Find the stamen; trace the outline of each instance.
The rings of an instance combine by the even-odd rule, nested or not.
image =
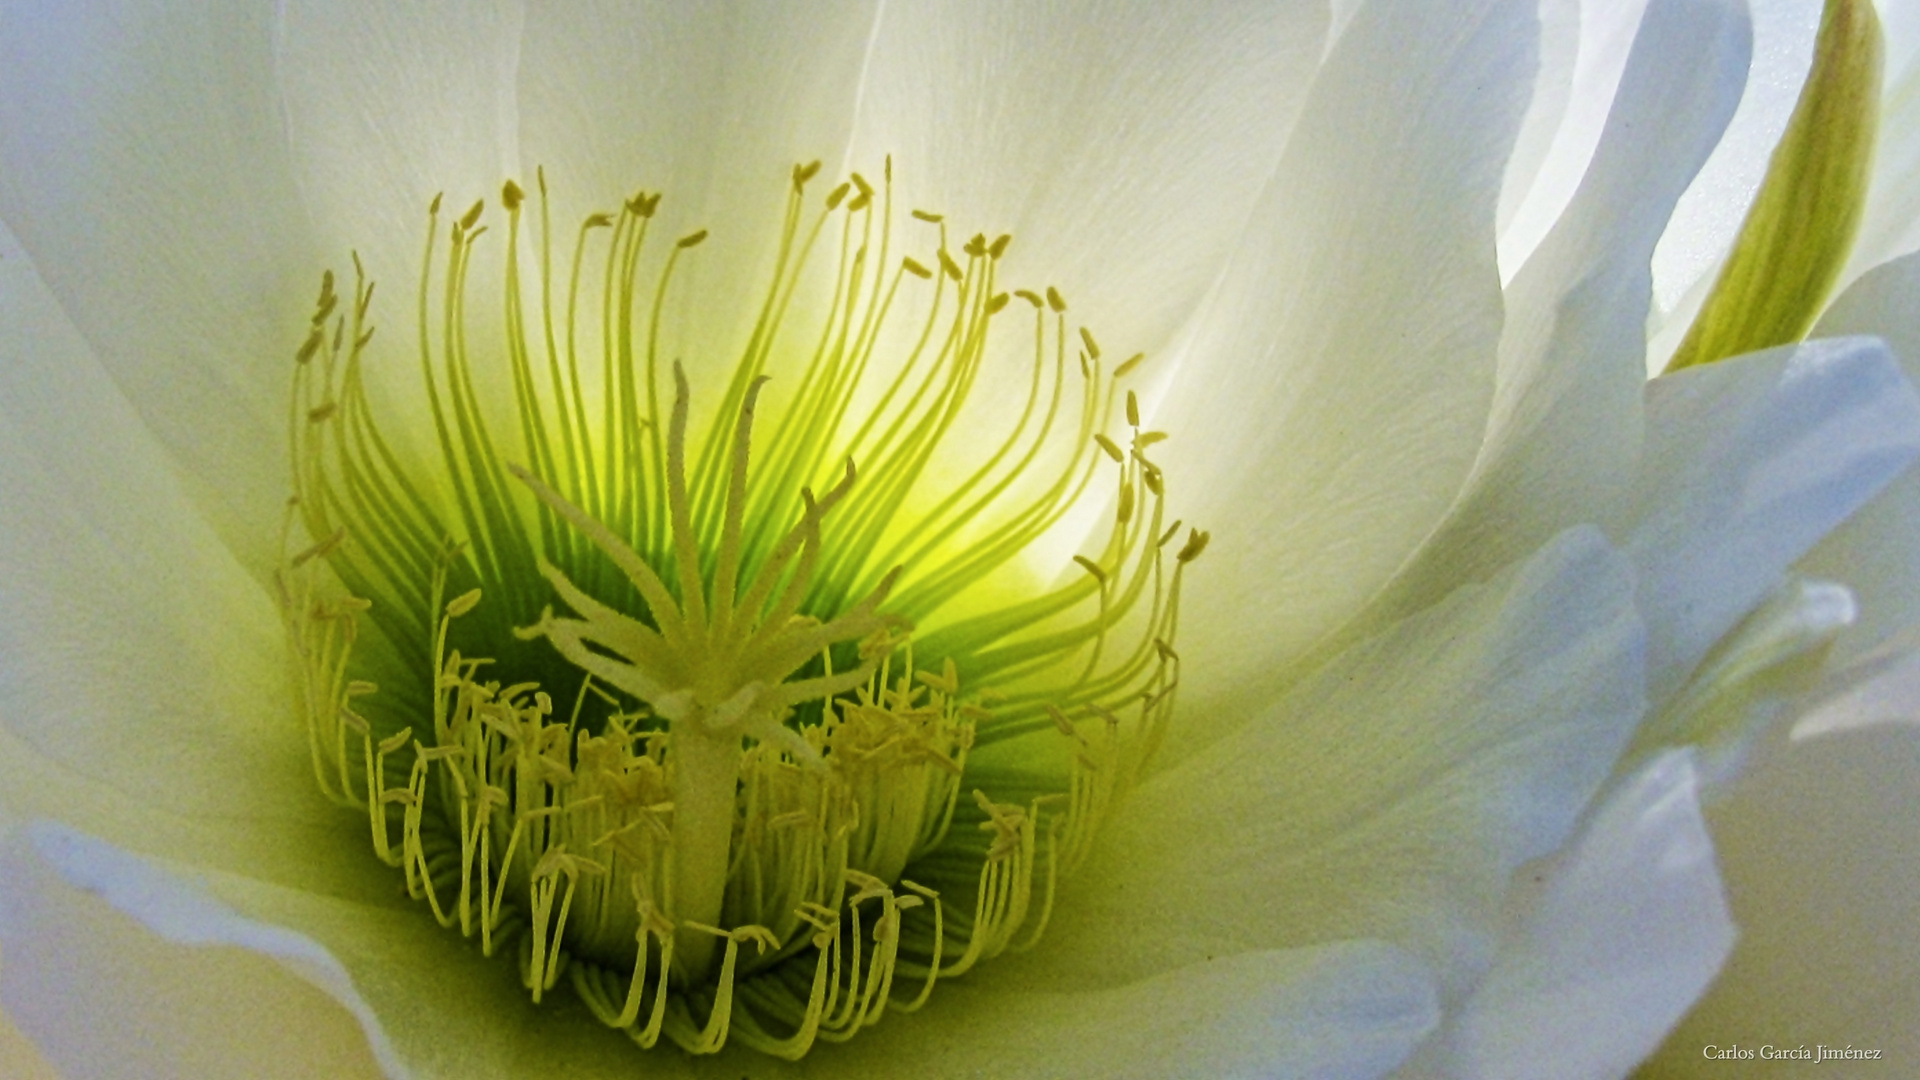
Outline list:
[[[511,948],[534,1002],[569,986],[599,1019],[649,1048],[664,1036],[689,1053],[713,1053],[732,1039],[790,1060],[926,1001],[940,981],[1038,940],[1053,914],[1057,878],[1075,868],[1165,735],[1180,679],[1175,639],[1181,578],[1209,536],[1165,521],[1166,482],[1128,378],[1145,362],[1140,353],[1108,372],[1091,328],[1067,325],[1060,291],[999,287],[1012,236],[975,233],[953,254],[943,216],[914,209],[896,257],[891,160],[878,184],[854,172],[816,204],[805,194],[821,164],[794,165],[770,279],[709,422],[695,423],[696,383],[666,332],[677,268],[727,231],[696,228],[656,253],[645,244],[662,196],[641,192],[581,219],[563,281],[554,275],[548,179],[539,171],[538,314],[529,314],[519,260],[528,192],[506,181],[501,329],[472,346],[467,280],[488,229],[481,201],[450,223],[439,265],[440,197],[430,205],[417,312],[418,355],[439,462],[418,464],[380,434],[360,368],[373,355],[372,286],[356,256],[351,303],[327,273],[296,355],[289,418],[294,490],[278,587],[316,781],[327,796],[367,817],[372,848],[437,922],[494,954]],[[1089,493],[1114,499],[1110,531],[1055,588],[1033,591],[1017,563]],[[1007,377],[993,322],[1017,296],[1033,309],[1031,355],[1014,358],[1027,395],[1017,414],[981,417],[974,388]],[[487,401],[476,366],[504,362],[512,400]],[[978,764],[985,744],[1001,744],[1020,769]],[[1128,437],[1110,426],[1123,405]]]

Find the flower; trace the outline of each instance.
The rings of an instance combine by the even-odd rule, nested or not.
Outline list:
[[[1184,681],[1179,736],[1064,892],[1044,946],[940,994],[922,1017],[892,1017],[809,1068],[890,1074],[907,1060],[924,1069],[1382,1075],[1418,1051],[1417,1068],[1490,1076],[1546,1024],[1596,1076],[1629,1068],[1718,967],[1729,933],[1696,808],[1691,752],[1650,749],[1608,782],[1643,717],[1664,714],[1704,664],[1745,656],[1789,565],[1920,452],[1920,406],[1880,347],[1857,340],[1786,349],[1641,387],[1649,258],[1674,202],[1725,123],[1747,55],[1744,13],[1722,4],[1654,2],[1581,187],[1503,291],[1493,241],[1503,175],[1534,89],[1532,5],[1489,0],[1472,7],[1365,4],[1331,30],[1311,4],[1260,13],[809,13],[784,20],[668,13],[638,26],[579,8],[323,18],[302,6],[178,21],[132,12],[44,22],[16,11],[4,29],[5,287],[6,725],[0,750],[9,816],[69,823],[17,825],[7,837],[0,998],[64,1068],[123,1051],[214,1053],[225,1046],[147,1043],[157,999],[120,992],[165,946],[125,931],[124,914],[174,945],[236,944],[283,961],[356,1014],[384,1067],[461,1075],[632,1068],[632,1049],[564,1007],[532,1018],[512,986],[405,904],[312,790],[305,747],[287,738],[290,698],[268,586],[278,550],[259,509],[281,501],[279,357],[314,270],[355,245],[371,266],[404,266],[402,216],[452,177],[522,176],[533,161],[592,190],[623,191],[638,175],[695,199],[707,222],[752,222],[762,174],[828,148],[926,165],[910,202],[1013,229],[1036,281],[1058,280],[1098,314],[1102,334],[1165,358],[1145,406],[1174,437],[1164,461],[1217,539],[1183,601],[1182,655],[1206,657]],[[689,283],[700,317],[724,326],[762,252],[737,249]],[[262,977],[256,955],[210,973],[233,993]],[[1519,920],[1503,922],[1515,870],[1530,867]]]

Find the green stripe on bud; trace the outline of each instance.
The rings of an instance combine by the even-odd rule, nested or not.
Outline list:
[[[1877,128],[1883,49],[1880,29],[1870,0],[1827,0],[1807,82],[1732,252],[1712,292],[1665,371],[1670,372],[1802,339],[1814,324],[1846,260],[1864,209]]]

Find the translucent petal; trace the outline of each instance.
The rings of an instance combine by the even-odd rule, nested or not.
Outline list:
[[[296,934],[246,920],[168,875],[99,840],[41,821],[12,831],[0,843],[0,863],[8,887],[0,893],[1,1003],[65,1077],[88,1080],[246,1076],[339,1077],[375,1075],[374,1058],[398,1064],[343,968],[313,942]],[[372,1056],[362,1029],[374,1039]]]
[[[1624,1076],[1653,1049],[1710,982],[1734,945],[1734,935],[1687,751],[1673,751],[1656,758],[1606,796],[1565,852],[1522,872],[1523,889],[1493,970],[1446,1027],[1420,1068],[1401,1077],[1469,1080],[1521,1080],[1541,1075],[1543,1055],[1550,1055],[1552,1075],[1563,1080],[1610,1080]]]
[[[1638,602],[1649,629],[1652,697],[1657,706],[1672,694],[1716,641],[1780,582],[1786,568],[1887,484],[1920,452],[1920,401],[1880,341],[1846,338],[1809,342],[1663,377],[1648,385],[1647,450],[1633,487],[1638,500],[1620,526],[1639,579]]]
[[[308,275],[321,266],[343,263],[348,249],[357,249],[375,277],[387,281],[386,311],[410,314],[428,201],[445,188],[453,214],[462,211],[476,198],[497,198],[501,180],[519,175],[519,118],[515,83],[525,11],[517,0],[497,0],[464,6],[457,13],[433,4],[396,6],[371,2],[331,4],[286,0],[274,24],[274,83],[284,109],[285,138],[304,210],[321,236],[323,258],[309,263]]]
[[[1439,971],[1443,987],[1457,989],[1489,959],[1508,877],[1522,861],[1545,854],[1563,841],[1642,715],[1642,640],[1625,564],[1592,529],[1574,530],[1485,586],[1471,586],[1351,649],[1240,731],[1144,784],[1122,809],[1085,869],[1064,888],[1060,907],[1075,914],[1039,947],[1050,978],[1099,982],[1165,969],[1216,955],[1355,937],[1383,937],[1414,949]]]
[[[679,270],[667,330],[680,336],[697,387],[717,379],[746,343],[773,264],[790,168],[820,158],[836,173],[814,181],[819,196],[844,179],[840,160],[852,124],[864,60],[882,6],[865,0],[846,2],[783,6],[749,3],[537,3],[530,6],[517,72],[523,185],[533,191],[532,169],[543,166],[553,193],[556,273],[564,274],[580,220],[593,211],[612,211],[639,189],[664,194],[660,218],[672,238],[709,228],[715,239]],[[879,178],[878,156],[852,165]],[[605,232],[591,258],[604,258]],[[901,162],[909,169],[928,169],[929,162]]]
[[[103,0],[58,6],[9,5],[0,14],[0,219],[19,239],[108,375],[184,477],[191,500],[258,574],[270,567],[277,520],[260,509],[279,505],[286,489],[281,427],[288,375],[268,358],[287,356],[299,341],[287,317],[304,309],[313,289],[318,247],[297,191],[274,86],[272,6],[248,3],[214,4],[189,13]]]
[[[46,987],[54,945],[66,953],[68,975],[102,977],[155,950],[116,918],[110,906],[173,945],[235,946],[269,956],[339,1000],[361,1023],[388,1073],[485,1078],[548,1074],[610,1078],[632,1073],[638,1051],[567,1003],[530,1015],[500,964],[486,964],[441,935],[421,933],[422,913],[346,904],[227,876],[213,880],[214,891],[239,903],[239,911],[101,842],[58,826],[36,825],[8,847],[5,864],[26,887],[11,891],[3,911],[8,946],[21,958],[12,987]],[[1051,1077],[1076,1068],[1113,1076],[1378,1077],[1393,1067],[1438,1023],[1438,1008],[1426,970],[1406,954],[1379,942],[1351,942],[1314,949],[1240,954],[1127,985],[1080,992],[1024,992],[1016,982],[975,980],[944,996],[924,1016],[895,1016],[848,1047],[830,1049],[835,1076],[893,1076],[909,1060],[921,1076]],[[97,1053],[131,1076],[152,1066],[144,1046],[86,1041],[82,1017],[51,1015],[18,988],[7,1001],[61,1061]],[[137,1001],[87,995],[135,1039],[194,991],[176,985],[149,986]],[[733,1052],[707,1064],[671,1051],[646,1057],[648,1075],[789,1071],[778,1063]],[[264,972],[239,956],[185,957],[175,948],[169,957],[226,980],[247,978],[258,988]],[[271,1039],[228,1037],[212,1049],[257,1055],[273,1050]],[[257,921],[264,914],[300,929],[292,931]],[[312,1034],[314,1024],[282,1021],[285,1027]],[[350,1043],[339,1031],[323,1027],[319,1034]]]
[[[1218,272],[1280,155],[1321,57],[1327,17],[1324,5],[1300,0],[1253,6],[1224,3],[1164,5],[1083,1],[1055,7],[1022,3],[889,5],[875,27],[862,78],[848,168],[875,168],[882,155],[892,152],[906,205],[945,213],[965,235],[979,228],[1014,236],[1004,273],[1009,283],[1038,291],[1056,285],[1072,305],[1069,317],[1093,327],[1120,359],[1142,350],[1157,358]]]
[[[1727,133],[1675,211],[1673,221],[1654,255],[1656,302],[1669,319],[1649,358],[1658,366],[1673,351],[1732,242],[1764,174],[1770,152],[1784,130],[1807,73],[1820,15],[1820,0],[1759,0],[1750,3],[1754,27],[1754,60],[1741,102]]]
[[[81,817],[120,841],[176,855],[198,849],[214,865],[254,865],[254,872],[318,885],[340,870],[334,889],[348,887],[364,858],[327,861],[350,846],[316,789],[301,732],[292,722],[278,615],[268,594],[209,528],[156,442],[16,247],[0,253],[0,461],[0,648],[8,659],[0,681],[0,797],[17,812]]]
[[[1443,524],[1353,633],[1428,604],[1463,581],[1479,580],[1575,522],[1603,520],[1622,501],[1640,445],[1645,352],[1638,336],[1618,331],[1643,317],[1650,299],[1649,257],[1673,205],[1714,144],[1734,107],[1748,55],[1748,26],[1740,4],[1659,1],[1650,5],[1590,169],[1564,216],[1507,290],[1497,390],[1487,438],[1465,490]]]
[[[1860,619],[1840,640],[1835,663],[1857,659],[1898,632],[1920,623],[1920,473],[1908,468],[1868,504],[1814,548],[1800,564],[1806,573],[1834,578],[1854,586],[1860,605]],[[1920,253],[1878,267],[1863,276],[1838,297],[1813,331],[1817,336],[1867,334],[1884,337],[1911,380],[1920,375]]]
[[[1406,953],[1380,942],[1344,942],[1317,948],[1251,952],[1215,957],[1137,982],[1068,992],[1023,992],[997,985],[991,975],[931,1006],[925,1016],[890,1018],[824,1063],[834,1076],[892,1078],[910,1061],[916,1075],[948,1077],[995,1076],[1018,1080],[1080,1075],[1148,1080],[1171,1076],[1351,1080],[1384,1076],[1409,1054],[1440,1018],[1429,972]]]
[[[1504,280],[1510,280],[1557,221],[1578,188],[1612,112],[1613,100],[1641,26],[1646,1],[1580,4],[1575,0],[1549,0],[1541,5],[1542,35],[1541,77],[1503,186],[1500,217],[1500,263]]]
[[[1393,571],[1444,511],[1472,459],[1484,425],[1501,317],[1492,228],[1500,178],[1533,80],[1531,5],[1491,0],[1473,7],[1371,5],[1356,14],[1323,68],[1276,174],[1191,335],[1176,350],[1183,371],[1150,421],[1154,427],[1206,435],[1169,440],[1164,456],[1182,514],[1216,532],[1204,566],[1188,578],[1190,610],[1218,612],[1183,629],[1181,642],[1209,658],[1184,714],[1202,726],[1229,712],[1219,696],[1230,687],[1248,689],[1256,702],[1279,665],[1351,614]]]
[[[1882,1050],[1880,1062],[1777,1062],[1783,1077],[1885,1071],[1892,1076],[1920,1054],[1920,1028],[1915,1028],[1913,1006],[1920,987],[1920,939],[1912,931],[1920,917],[1920,861],[1913,857],[1913,838],[1920,829],[1920,727],[1902,724],[1789,743],[1759,763],[1729,797],[1711,805],[1708,815],[1740,938],[1714,987],[1669,1039],[1650,1067],[1654,1076],[1725,1076],[1728,1063],[1702,1060],[1703,1044],[1855,1046]]]

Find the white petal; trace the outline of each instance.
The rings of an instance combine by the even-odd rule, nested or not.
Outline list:
[[[1638,732],[1631,754],[1644,754],[1668,746],[1687,746],[1695,752],[1697,770],[1703,783],[1714,789],[1740,775],[1752,745],[1791,709],[1798,708],[1824,678],[1834,639],[1857,618],[1858,605],[1852,592],[1840,584],[1792,577],[1719,641],[1679,693]]]
[[[331,1077],[373,1074],[367,1048],[398,1077],[398,1063],[343,968],[311,939],[245,919],[168,875],[96,839],[42,821],[10,832],[0,843],[5,889],[0,891],[0,937],[6,952],[0,974],[0,1001],[64,1075],[73,1078],[188,1078],[255,1075]],[[345,1012],[328,1005],[326,995],[346,1006]]]
[[[1405,953],[1379,942],[1345,942],[1318,948],[1255,952],[1212,958],[1138,982],[1071,992],[1018,992],[1002,987],[991,969],[940,991],[923,1015],[890,1017],[820,1063],[835,1076],[892,1078],[907,1068],[916,1076],[1034,1078],[1081,1076],[1128,1078],[1193,1077],[1350,1080],[1385,1076],[1438,1024],[1439,1008],[1428,972]]]
[[[318,795],[288,692],[280,619],[267,593],[201,518],[162,450],[34,274],[32,262],[10,245],[0,252],[0,461],[0,656],[0,799],[18,811],[83,817],[118,841],[180,855],[199,847],[215,863],[259,861],[258,872],[310,882],[343,845],[323,840],[338,831],[336,816]]]
[[[1226,707],[1217,695],[1230,687],[1256,692],[1279,665],[1353,613],[1436,523],[1466,473],[1483,429],[1501,317],[1492,235],[1500,178],[1532,81],[1535,28],[1530,4],[1492,0],[1472,6],[1374,3],[1356,14],[1320,74],[1277,173],[1193,334],[1178,350],[1182,367],[1151,424],[1176,433],[1164,455],[1177,512],[1215,532],[1206,560],[1187,580],[1187,609],[1207,614],[1182,627],[1182,643],[1208,658],[1186,717],[1246,715],[1246,702]]]
[[[1510,280],[1554,225],[1579,186],[1604,129],[1610,122],[1611,106],[1642,23],[1647,0],[1580,4],[1571,0],[1550,0],[1542,5],[1543,43],[1542,78],[1503,187],[1500,221],[1500,262],[1504,280]]]
[[[516,0],[493,0],[450,10],[437,5],[335,4],[285,0],[276,20],[274,66],[296,184],[330,261],[342,262],[347,249],[358,249],[372,274],[390,287],[389,308],[410,316],[412,296],[430,199],[444,189],[453,215],[477,198],[497,199],[502,180],[519,175],[519,123],[515,84],[524,11]]]
[[[1654,256],[1655,295],[1661,309],[1672,313],[1674,344],[1693,316],[1682,300],[1694,285],[1710,283],[1726,254],[1765,173],[1772,150],[1784,130],[1807,73],[1822,6],[1817,0],[1753,0],[1754,60],[1741,103],[1722,141],[1676,209],[1673,221]],[[1658,367],[1672,350],[1671,343],[1650,359]]]
[[[1707,813],[1740,937],[1720,978],[1651,1065],[1659,1076],[1725,1076],[1728,1063],[1702,1060],[1703,1045],[1852,1046],[1882,1050],[1880,1062],[1776,1063],[1778,1076],[1898,1075],[1920,1055],[1920,1027],[1913,1022],[1920,991],[1920,869],[1913,838],[1920,833],[1920,728],[1894,725],[1781,745]]]
[[[1143,785],[1126,803],[1085,868],[1063,890],[1061,908],[1077,914],[1038,948],[1050,978],[1092,981],[1129,977],[1240,950],[1281,947],[1351,937],[1383,937],[1414,949],[1439,971],[1443,987],[1456,988],[1488,959],[1508,877],[1520,863],[1556,848],[1608,773],[1642,711],[1642,632],[1630,604],[1632,584],[1623,563],[1593,530],[1574,530],[1487,586],[1472,586],[1346,652],[1250,725]]]
[[[1882,344],[1871,339],[1849,338],[1808,342],[1685,371],[1649,383],[1647,447],[1635,489],[1640,499],[1623,524],[1624,543],[1639,575],[1638,602],[1649,626],[1652,700],[1659,705],[1677,689],[1710,647],[1780,581],[1787,567],[1869,499],[1920,453],[1920,401]]]
[[[722,1074],[806,1075],[823,1066],[832,1076],[896,1077],[904,1063],[928,1078],[991,1075],[1021,1080],[1058,1076],[1077,1067],[1102,1076],[1162,1076],[1185,1071],[1224,1076],[1375,1077],[1394,1067],[1437,1023],[1437,1004],[1428,972],[1405,953],[1379,942],[1347,942],[1323,948],[1226,956],[1129,984],[1068,991],[1030,990],[999,962],[940,988],[924,1013],[890,1016],[845,1046],[829,1047],[801,1066],[788,1066],[735,1047],[720,1058]],[[327,943],[355,975],[407,1061],[428,1075],[515,1078],[535,1069],[588,1077],[630,1076],[640,1052],[566,1000],[530,1010],[504,962],[484,962],[440,932],[420,911],[377,911],[228,879],[217,884],[256,915],[269,913]],[[650,1075],[704,1075],[704,1065],[671,1049],[641,1057]]]
[[[529,10],[519,61],[519,146],[529,192],[535,166],[544,166],[554,199],[555,265],[571,254],[578,223],[588,212],[617,210],[621,200],[640,190],[663,194],[658,227],[667,241],[706,228],[714,237],[679,268],[663,331],[695,376],[695,397],[721,375],[700,379],[701,366],[723,371],[746,344],[767,287],[793,165],[823,159],[830,174],[813,181],[816,198],[844,179],[840,160],[851,129],[864,63],[881,5],[868,0],[781,6],[752,3],[537,3]],[[878,156],[853,165],[878,181],[883,164]],[[603,259],[608,232],[600,231],[589,258]]]
[[[1141,350],[1157,356],[1214,280],[1278,160],[1320,58],[1328,19],[1324,4],[1303,0],[1267,4],[1189,3],[1173,6],[1092,0],[1051,7],[1008,0],[990,5],[889,4],[880,16],[862,77],[849,167],[872,169],[890,151],[906,205],[946,213],[962,238],[978,230],[1014,236],[1003,275],[1010,286],[1058,287],[1072,305],[1069,317],[1093,328],[1115,362]],[[920,227],[902,239],[930,247],[932,230]]]
[[[1893,635],[1920,622],[1920,471],[1909,468],[1868,504],[1815,547],[1800,564],[1806,573],[1842,580],[1855,588],[1861,608],[1859,621],[1840,640],[1836,663],[1856,659]],[[1815,336],[1869,334],[1884,337],[1912,381],[1920,372],[1920,253],[1875,268],[1841,293],[1814,329]]]
[[[1736,102],[1748,55],[1749,29],[1740,4],[1661,0],[1650,5],[1593,163],[1564,217],[1507,290],[1507,317],[1500,347],[1499,382],[1487,438],[1465,492],[1435,535],[1368,616],[1369,627],[1431,602],[1463,581],[1482,579],[1563,529],[1583,521],[1604,521],[1622,500],[1640,445],[1645,350],[1639,335],[1620,331],[1639,324],[1648,308],[1651,287],[1649,259],[1672,206],[1718,138]]]
[[[298,324],[317,282],[316,248],[298,199],[273,87],[271,6],[254,3],[217,4],[189,13],[103,0],[46,7],[9,5],[0,16],[0,217],[37,262],[53,293],[172,462],[193,479],[192,499],[260,573],[270,559],[285,487],[282,423],[288,372],[276,361],[298,347]]]
[[[257,964],[208,962],[144,942],[106,908],[117,909],[166,941],[187,946],[233,945],[274,958],[345,1005],[360,1022],[388,1074],[483,1078],[554,1074],[616,1077],[644,1066],[648,1076],[705,1074],[701,1063],[667,1047],[646,1055],[563,1000],[536,1013],[518,1000],[508,961],[481,962],[417,910],[379,911],[226,878],[216,888],[301,927],[306,934],[264,924],[103,843],[58,827],[38,825],[8,846],[3,863],[20,886],[0,901],[0,923],[13,964],[3,983],[8,1005],[61,1063],[103,1060],[100,1076],[150,1076],[160,1063],[142,1040],[161,1016],[178,1015],[191,989],[164,983],[129,1001],[88,987],[79,995],[110,1018],[121,1041],[100,1038],[84,1016],[57,1016],[41,1004],[61,978],[111,980],[132,988],[149,975],[128,965],[156,952],[221,977],[220,990],[257,998],[263,973]],[[1353,942],[1317,949],[1227,957],[1131,985],[1080,993],[1027,993],[977,977],[944,989],[925,1015],[892,1017],[845,1048],[828,1048],[833,1076],[894,1076],[904,1064],[927,1077],[1048,1077],[1079,1069],[1119,1077],[1191,1072],[1222,1077],[1378,1077],[1394,1067],[1436,1024],[1439,1010],[1426,972],[1406,955],[1380,943]],[[790,1074],[806,1071],[739,1051],[720,1060],[720,1071]],[[215,1061],[222,1049],[259,1054],[277,1047],[252,1032],[210,1040]],[[189,1020],[227,1021],[234,1013],[187,1004]],[[312,1024],[281,1020],[282,1030],[311,1032]]]
[[[733,207],[736,187],[748,190],[747,206],[771,201],[775,223],[791,165],[821,158],[836,169],[851,126],[862,64],[878,13],[872,0],[850,0],[839,4],[776,9],[750,3],[701,4],[535,3],[528,15],[518,69],[521,156],[528,166],[544,165],[559,190],[607,204],[640,188],[664,192],[667,208],[682,202],[705,213]],[[704,223],[724,232],[739,225],[724,217]]]
[[[1541,1075],[1546,1061],[1559,1080],[1607,1080],[1624,1076],[1652,1051],[1710,982],[1733,947],[1735,937],[1699,801],[1689,752],[1672,751],[1651,762],[1609,795],[1566,852],[1521,874],[1529,882],[1502,943],[1498,962],[1412,1076],[1469,1080],[1521,1080]]]

